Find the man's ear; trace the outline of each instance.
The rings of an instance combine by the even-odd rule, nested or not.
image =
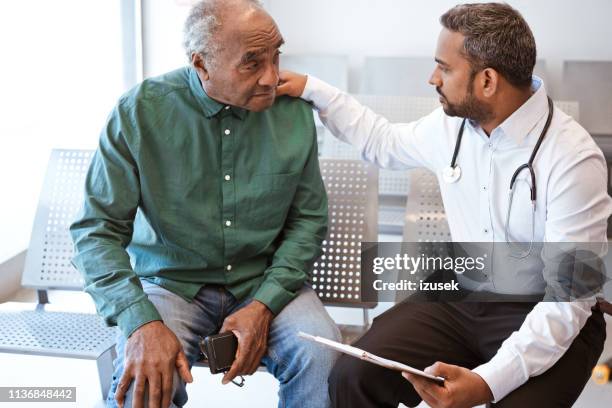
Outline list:
[[[481,73],[481,86],[482,92],[484,97],[492,97],[497,92],[499,85],[500,75],[495,69],[491,68],[485,68]]]
[[[209,74],[206,65],[205,59],[202,54],[198,53],[191,53],[191,61],[193,66],[196,70],[201,81],[207,81],[209,78]]]

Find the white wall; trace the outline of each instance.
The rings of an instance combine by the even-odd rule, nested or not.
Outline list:
[[[51,148],[94,148],[106,117],[123,88],[120,6],[119,0],[90,0],[86,2],[77,0],[0,1],[0,49],[2,53],[0,70],[0,263],[27,248],[36,206]]]
[[[442,13],[460,1],[455,0],[265,0],[264,5],[276,20],[286,41],[284,53],[315,53],[348,55],[350,59],[350,89],[359,89],[359,70],[365,56],[433,56],[437,37],[440,29],[438,19]],[[561,61],[570,59],[612,60],[612,26],[609,22],[609,17],[612,13],[612,0],[508,0],[510,4],[521,11],[532,28],[538,45],[539,57],[547,60],[552,88],[558,89],[561,75]],[[145,11],[145,76],[156,75],[186,63],[181,47],[182,24],[188,8],[169,0],[144,0]]]
[[[182,29],[189,7],[185,5],[178,4],[189,3],[169,0],[142,0],[143,48],[143,60],[144,76],[148,77],[158,75],[185,65],[188,61],[182,46]]]
[[[267,8],[276,20],[286,40],[286,53],[333,53],[348,54],[351,59],[351,89],[357,89],[359,77],[356,73],[364,56],[391,56],[398,55],[421,56],[433,56],[437,37],[440,30],[439,16],[460,1],[454,0],[413,1],[391,0],[311,0],[307,1],[293,0],[267,0]],[[511,0],[507,2],[520,11],[530,25],[536,39],[540,58],[546,59],[552,78],[553,85],[557,85],[560,78],[561,61],[565,59],[599,59],[612,60],[612,27],[609,23],[609,17],[612,13],[612,2],[605,0]]]

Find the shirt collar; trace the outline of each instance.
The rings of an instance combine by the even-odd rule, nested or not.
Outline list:
[[[193,67],[189,67],[189,81],[191,90],[200,104],[206,117],[209,118],[213,117],[220,113],[225,108],[229,106],[232,113],[242,120],[246,115],[247,111],[245,109],[222,104],[208,96],[201,83],[196,71]]]
[[[497,127],[503,131],[503,133],[512,138],[519,146],[527,136],[536,126],[548,112],[548,102],[546,90],[542,79],[533,75],[531,88],[534,92],[528,100],[515,111]]]

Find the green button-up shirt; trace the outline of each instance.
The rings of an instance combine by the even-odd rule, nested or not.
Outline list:
[[[222,284],[238,299],[252,297],[264,303],[276,314],[293,299],[306,280],[313,261],[319,254],[327,223],[327,200],[318,165],[315,127],[311,107],[301,100],[281,97],[265,112],[253,112],[220,104],[206,95],[194,69],[187,67],[145,81],[122,97],[108,119],[86,179],[84,207],[70,229],[75,246],[74,265],[83,273],[86,291],[93,297],[98,311],[109,325],[119,325],[126,337],[146,322],[163,319],[143,291],[139,278],[150,280],[190,301],[204,284]]]

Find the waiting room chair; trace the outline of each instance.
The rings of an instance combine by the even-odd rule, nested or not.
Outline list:
[[[410,187],[405,214],[405,220],[403,236],[403,242],[447,242],[451,241],[450,231],[448,225],[437,178],[433,173],[425,169],[415,169],[410,171]]]
[[[29,304],[10,302],[3,304],[0,310],[0,352],[76,358],[96,360],[104,399],[110,383],[115,337],[115,329],[106,327],[100,317],[92,313],[46,311],[45,306],[48,302],[47,289],[82,290],[83,281],[78,271],[74,269],[70,262],[73,247],[68,228],[82,202],[84,178],[93,153],[85,150],[53,150],[48,166],[36,213],[35,219],[22,277],[22,287],[37,288],[38,304]]]
[[[566,99],[578,101],[581,109],[581,118],[580,122],[590,133],[612,135],[612,61],[565,61],[563,66],[562,97]]]
[[[106,326],[98,315],[89,313],[46,311],[45,306],[48,302],[47,289],[82,290],[83,280],[80,274],[71,264],[73,246],[68,228],[82,206],[84,179],[94,151],[57,149],[52,151],[37,210],[22,277],[22,286],[37,288],[39,304],[8,302],[0,306],[0,352],[89,359],[96,359],[102,395],[106,399],[113,368],[112,362],[116,355],[114,348],[116,329]],[[364,333],[368,326],[367,310],[377,305],[360,300],[360,249],[361,241],[377,241],[377,173],[375,168],[359,161],[331,160],[322,159],[320,163],[322,175],[328,194],[330,223],[327,237],[323,245],[323,255],[315,262],[311,284],[325,305],[356,307],[364,309],[364,324],[340,326],[345,341],[350,342]]]

